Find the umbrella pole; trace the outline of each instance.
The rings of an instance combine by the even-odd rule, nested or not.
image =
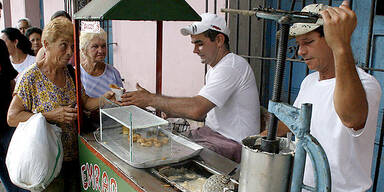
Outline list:
[[[156,21],[157,23],[157,29],[156,48],[156,94],[162,94],[162,47],[163,25],[163,21]],[[158,116],[162,115],[160,113],[160,111],[156,110],[156,115]]]

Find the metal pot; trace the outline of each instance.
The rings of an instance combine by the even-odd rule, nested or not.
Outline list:
[[[245,138],[242,142],[242,148],[241,169],[239,183],[239,192],[248,192],[252,191],[263,192],[287,192],[290,175],[291,163],[294,153],[294,144],[285,138],[278,138],[280,142],[280,148],[281,150],[279,154],[275,154],[259,151],[262,137],[258,135]]]

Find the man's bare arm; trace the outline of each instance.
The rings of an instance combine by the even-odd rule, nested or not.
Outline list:
[[[153,94],[138,85],[137,86],[137,91],[123,94],[122,99],[122,105],[135,105],[143,108],[150,106],[173,116],[185,118],[200,121],[204,119],[206,115],[215,105],[207,99],[201,96],[187,97],[171,97],[160,95]]]
[[[355,13],[350,9],[348,1],[344,1],[340,7],[332,7],[320,13],[324,20],[324,33],[328,45],[332,50],[334,56],[335,66],[336,85],[334,92],[334,104],[336,112],[344,125],[355,130],[363,129],[364,127],[368,113],[368,103],[366,97],[365,91],[359,78],[354,62],[352,50],[351,45],[350,47],[351,36],[355,28],[357,21]]]

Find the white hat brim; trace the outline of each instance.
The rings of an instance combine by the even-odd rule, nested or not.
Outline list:
[[[203,23],[197,22],[187,26],[180,29],[181,34],[185,36],[190,35],[196,35],[204,32],[210,29],[210,27],[202,24]]]
[[[322,25],[311,23],[295,23],[290,27],[289,34],[291,36],[297,36],[305,34],[315,30],[316,29]]]

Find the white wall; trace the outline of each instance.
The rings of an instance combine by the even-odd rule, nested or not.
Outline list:
[[[7,17],[6,16],[5,14],[4,16],[4,12],[8,12],[4,10],[8,9],[7,8],[7,4],[4,3],[4,1],[0,1],[2,4],[3,9],[1,11],[0,26],[0,30],[4,29],[5,27],[5,21]]]
[[[16,25],[19,19],[26,17],[25,6],[25,0],[10,0],[10,4],[11,18],[11,27],[16,27]]]
[[[26,17],[30,19],[32,26],[40,27],[40,17],[41,19],[40,10],[40,5],[39,0],[2,0],[3,5],[2,16],[0,20],[0,26],[2,29],[6,27],[16,27],[18,20]],[[44,3],[44,8],[45,16],[49,18],[52,13],[59,9],[64,9],[64,4],[62,0],[45,0]]]
[[[22,18],[29,18],[31,21],[31,25],[40,27],[39,26],[40,13],[39,10],[39,3],[38,5],[39,0],[5,0],[1,1],[3,5],[2,14],[1,12],[0,26],[2,30],[6,27],[16,27],[18,20]],[[34,4],[37,2],[37,5]]]
[[[117,42],[117,45],[113,45],[114,61],[114,66],[120,71],[121,75],[125,80],[125,87],[127,90],[131,90],[135,87],[135,83],[138,82],[143,86],[147,88],[151,91],[155,91],[155,76],[156,42],[156,23],[149,21],[113,21],[113,42]]]
[[[43,4],[44,10],[44,25],[45,25],[49,22],[52,15],[54,13],[59,10],[64,10],[64,7],[65,5],[63,0],[44,0]]]
[[[125,88],[129,90],[134,88],[137,81],[145,88],[152,92],[155,92],[156,62],[156,22],[130,21],[113,21],[113,40],[118,45],[113,45],[114,57],[114,65],[120,72],[125,81]],[[163,94],[173,96],[195,96],[204,84],[204,65],[200,63],[200,58],[196,55],[192,53],[193,47],[188,36],[183,36],[179,33],[180,28],[192,22],[163,22],[163,76],[162,89]],[[205,1],[186,0],[196,12],[200,14],[205,12]],[[225,7],[225,0],[218,0],[218,9]],[[210,12],[213,12],[213,0],[209,7]]]

